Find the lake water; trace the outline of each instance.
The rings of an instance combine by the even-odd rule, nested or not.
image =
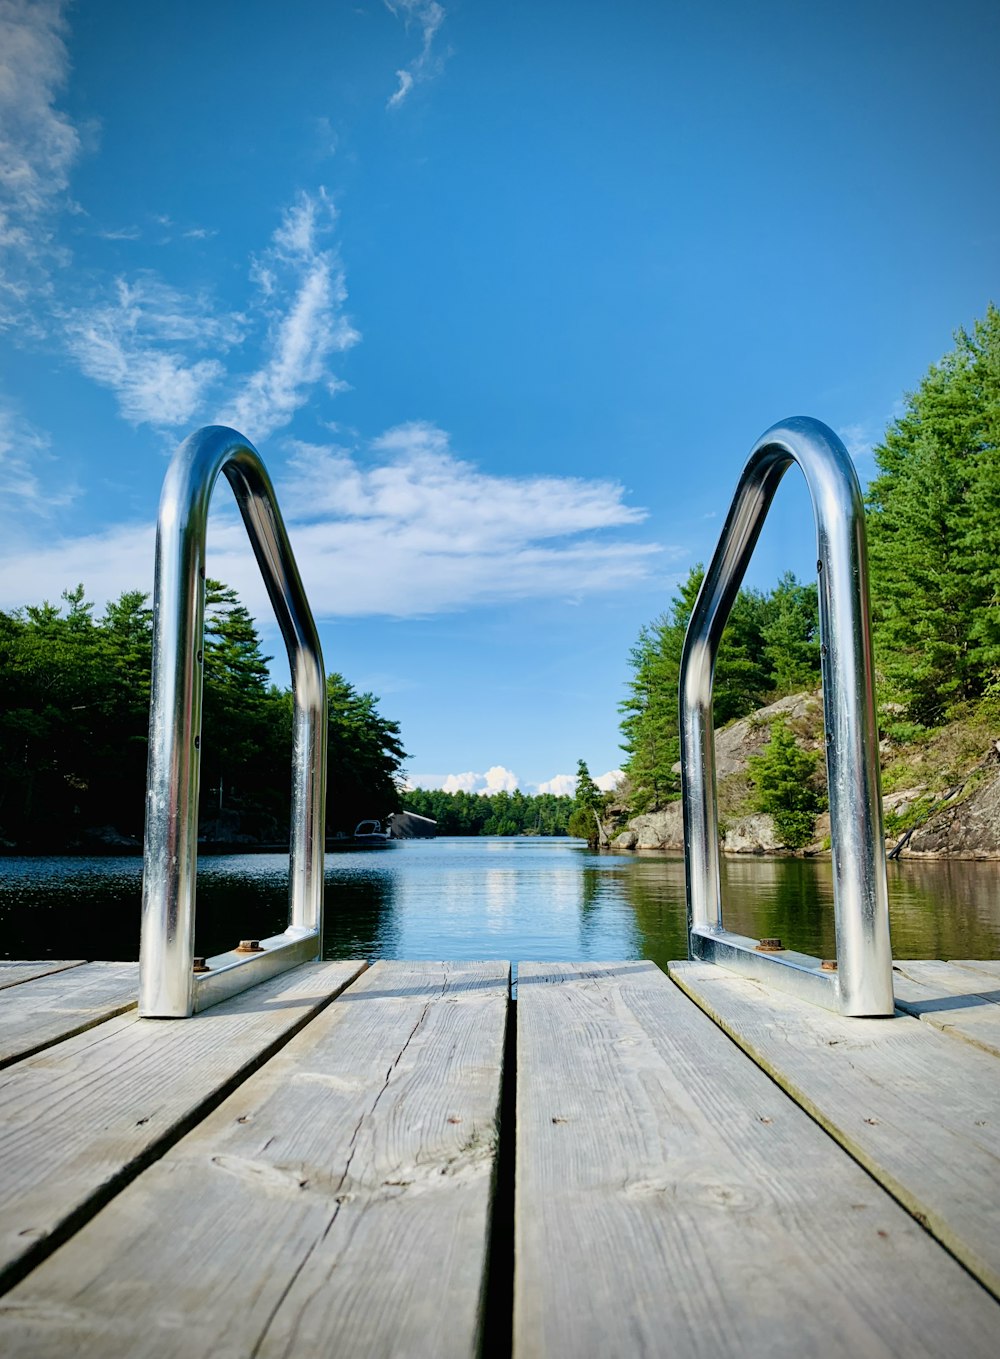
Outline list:
[[[589,960],[647,957],[662,965],[686,954],[683,862],[679,858],[657,855],[598,855],[571,839],[444,838],[398,843],[387,849],[327,856],[325,956],[427,959]],[[0,858],[0,957],[137,958],[142,864],[140,858],[58,858]],[[1000,958],[1000,864],[950,862],[890,864],[892,946],[897,957]],[[781,937],[785,944],[822,957],[834,954],[832,887],[828,861],[746,858],[723,862],[724,906],[727,926],[741,933]],[[235,855],[201,860],[198,879],[197,952],[211,955],[233,946],[239,938],[275,934],[287,924],[287,855]]]

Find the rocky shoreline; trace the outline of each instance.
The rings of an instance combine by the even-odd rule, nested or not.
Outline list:
[[[919,859],[1000,860],[1000,739],[990,736],[976,752],[976,758],[957,774],[928,767],[922,781],[882,794],[887,826],[886,849],[891,859]],[[748,761],[769,743],[771,723],[780,716],[787,722],[803,749],[818,751],[824,742],[820,693],[802,693],[787,697],[715,732],[721,851],[727,854],[813,857],[829,853],[829,815],[817,816],[814,838],[804,849],[790,850],[782,844],[770,815],[746,810],[750,789]],[[608,832],[610,850],[683,852],[683,817],[679,799],[660,810],[631,817],[623,830]],[[884,770],[891,771],[901,752],[885,740],[881,746]]]

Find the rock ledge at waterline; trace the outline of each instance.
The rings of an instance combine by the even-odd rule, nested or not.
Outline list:
[[[883,797],[884,812],[891,815],[894,832],[886,837],[886,847],[894,858],[1000,860],[1000,739],[987,740],[977,756],[959,775],[930,766],[921,772],[921,783],[895,790]],[[770,738],[770,726],[776,717],[784,716],[802,748],[817,751],[823,746],[822,699],[818,692],[788,696],[715,733],[721,845],[723,852],[739,855],[787,854],[768,814],[746,811],[751,788],[748,772],[748,758],[761,752]],[[683,851],[683,821],[680,800],[658,811],[635,816],[609,843],[613,850]],[[815,855],[829,850],[829,817],[825,813],[817,818],[814,841],[798,854]],[[889,768],[905,752],[882,740],[883,769]]]

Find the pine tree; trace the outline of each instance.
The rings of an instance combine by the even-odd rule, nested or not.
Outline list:
[[[879,473],[868,488],[868,525],[876,654],[885,696],[902,703],[911,719],[927,725],[942,721],[956,702],[979,697],[1000,666],[1000,555],[997,551],[997,507],[1000,502],[1000,312],[990,304],[985,319],[976,322],[971,333],[959,329],[954,349],[932,366],[875,452]]]
[[[327,821],[331,829],[351,831],[359,821],[372,817],[383,818],[400,807],[401,770],[406,754],[401,741],[399,724],[380,715],[374,694],[358,692],[341,674],[331,673],[327,678],[327,694],[329,715]]]
[[[755,789],[755,803],[757,810],[770,814],[781,841],[788,848],[800,848],[813,838],[816,815],[824,806],[824,799],[814,783],[818,765],[818,756],[799,747],[784,718],[772,722],[770,741],[760,755],[751,757],[748,762],[750,777]]]
[[[591,776],[586,762],[581,759],[578,763],[577,777],[574,800],[574,807],[569,819],[568,830],[569,834],[586,840],[591,848],[596,848],[600,841],[600,814],[604,804],[604,798]]]

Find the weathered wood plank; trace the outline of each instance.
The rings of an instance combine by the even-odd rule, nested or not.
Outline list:
[[[135,1007],[137,1003],[138,963],[91,962],[62,972],[40,976],[8,990],[0,999],[0,1068]]]
[[[892,971],[897,1008],[931,1024],[943,1032],[974,1044],[1000,1058],[1000,976],[992,979],[988,973],[974,971],[958,964],[933,960],[897,960]]]
[[[995,978],[1000,979],[1000,960],[954,960],[954,965],[976,972],[983,972]]]
[[[161,1021],[126,1013],[0,1072],[0,1290],[9,1287],[185,1131],[364,969],[364,962],[311,963],[270,980],[191,1020]]]
[[[0,991],[47,974],[59,972],[80,966],[85,960],[60,960],[16,961],[0,960]]]
[[[507,964],[380,964],[376,964],[214,1112],[0,1302],[0,1352],[44,1356],[214,1359],[224,1356],[467,1356],[475,1354],[485,1266],[508,985]]]
[[[919,1226],[649,962],[612,964],[518,964],[518,1017],[515,1359],[649,1355],[797,1359],[801,1356],[986,1356],[995,1353],[1000,1308]]]
[[[1000,1063],[994,1056],[968,1043],[959,1043],[912,1016],[867,1020],[837,1016],[708,964],[670,964],[671,975],[729,1035],[995,1294],[1000,1293]]]

